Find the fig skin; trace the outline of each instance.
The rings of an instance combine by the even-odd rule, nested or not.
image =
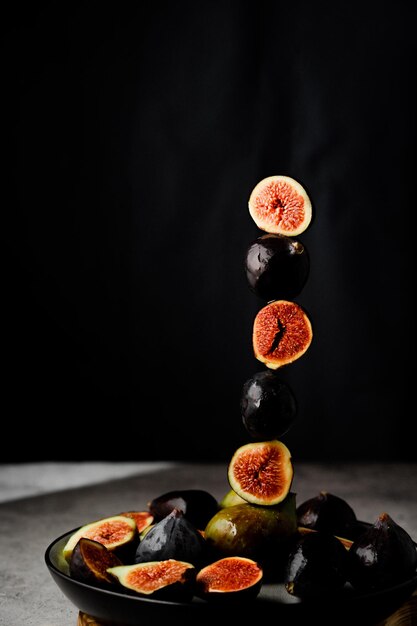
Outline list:
[[[121,566],[122,562],[114,553],[110,551],[102,544],[96,541],[85,538],[80,538],[71,554],[69,565],[70,576],[75,579],[88,584],[105,588],[114,585],[114,579],[106,572],[109,567]]]
[[[290,451],[281,441],[273,440],[246,444],[237,449],[233,455],[228,468],[228,478],[231,488],[240,496],[249,503],[261,505],[275,505],[283,501],[287,496],[290,490],[294,473]]]
[[[162,561],[171,559],[190,563],[196,566],[205,565],[208,557],[208,551],[206,542],[202,535],[185,517],[180,510],[175,509],[162,520],[153,525],[145,535],[138,545],[136,552],[135,563],[141,563],[153,561]]]
[[[416,547],[409,534],[386,513],[382,513],[371,527],[363,532],[353,543],[348,553],[349,561],[349,580],[353,587],[363,592],[383,589],[402,582],[416,575],[417,559]]]
[[[240,407],[243,424],[249,435],[255,440],[272,439],[277,439],[286,433],[294,423],[298,410],[296,399],[290,387],[280,379],[274,371],[268,370],[256,373],[244,383],[241,398]]]
[[[172,512],[173,509],[181,510],[185,518],[197,528],[203,529],[209,520],[217,511],[219,507],[217,500],[211,494],[204,490],[198,489],[189,489],[185,490],[176,490],[165,493],[153,499],[148,505],[149,511],[154,517],[155,522],[160,521]]]
[[[350,538],[352,530],[356,527],[357,521],[356,514],[349,504],[343,499],[325,491],[322,491],[316,496],[301,503],[297,508],[297,517],[299,526],[343,537]]]
[[[303,308],[295,302],[284,300],[276,300],[268,304],[258,311],[253,324],[253,346],[254,356],[269,368],[275,370],[291,363],[303,356],[310,346],[313,338],[313,332],[310,320]]]
[[[269,576],[282,576],[282,568],[286,560],[291,542],[297,533],[296,507],[295,503],[296,497],[294,493],[290,493],[284,501],[275,506],[260,506],[247,503],[236,505],[222,509],[210,520],[205,530],[206,541],[211,550],[213,558],[217,559],[229,556],[239,556],[251,559],[259,563]]]
[[[247,250],[245,260],[245,271],[248,284],[252,292],[260,298],[269,301],[277,299],[293,299],[301,293],[308,279],[310,267],[309,255],[305,246],[299,241],[285,235],[265,234],[251,243]]]
[[[221,509],[240,504],[248,503],[232,489],[230,489],[219,502],[219,508]]]
[[[257,227],[267,232],[292,236],[297,236],[306,230],[310,224],[312,217],[312,207],[310,199],[304,187],[296,180],[288,176],[274,175],[262,179],[251,192],[249,200],[249,212]]]
[[[333,595],[342,589],[347,581],[348,565],[348,551],[337,538],[330,534],[318,532],[311,532],[299,539],[289,555],[284,580],[286,590],[292,595],[305,599],[313,599]]]
[[[194,594],[196,570],[192,564],[172,559],[161,561],[155,561],[118,567],[109,568],[108,572],[124,589],[129,594],[155,598],[162,600],[170,600],[187,601],[191,600]],[[150,588],[150,581],[154,585],[154,589]],[[144,580],[139,579],[142,573]]]
[[[208,601],[223,602],[231,602],[254,599],[259,594],[263,580],[263,570],[254,560],[242,557],[234,556],[220,559],[208,565],[197,573],[196,582],[196,595]]]

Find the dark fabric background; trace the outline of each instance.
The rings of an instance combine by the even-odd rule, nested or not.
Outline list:
[[[280,371],[298,399],[298,419],[284,439],[296,459],[414,459],[414,442],[409,433],[410,409],[416,402],[410,355],[415,355],[415,285],[416,41],[412,2],[235,2],[229,1],[161,3],[35,3],[24,7],[17,2],[3,18],[3,82],[6,125],[12,134],[12,148],[7,156],[12,197],[4,201],[3,242],[6,257],[3,299],[5,350],[3,419],[11,425],[2,460],[45,459],[162,459],[227,460],[239,445],[249,441],[240,420],[239,403],[243,381],[264,367],[253,357],[251,339],[253,317],[264,303],[250,292],[242,269],[246,247],[260,234],[246,207],[251,188],[262,178],[274,174],[292,175],[306,186],[314,203],[314,223],[300,238],[310,251],[311,273],[298,302],[308,310],[316,331],[311,348],[300,360]],[[29,442],[29,456],[21,442]]]

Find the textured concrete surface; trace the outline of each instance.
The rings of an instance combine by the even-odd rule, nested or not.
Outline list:
[[[177,488],[203,488],[220,499],[228,489],[226,467],[217,465],[181,465],[165,469],[155,466],[155,471],[60,491],[0,503],[0,552],[2,565],[0,569],[0,624],[6,626],[76,626],[78,611],[66,598],[52,580],[44,561],[44,554],[47,547],[56,537],[78,526],[98,518],[114,514],[127,509],[143,509],[150,499],[166,491]],[[417,464],[399,465],[333,465],[323,466],[300,463],[296,467],[293,489],[296,493],[298,503],[325,490],[345,498],[351,505],[360,519],[372,521],[385,510],[417,540]]]

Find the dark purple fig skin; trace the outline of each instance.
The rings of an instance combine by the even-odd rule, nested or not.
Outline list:
[[[175,509],[162,520],[156,523],[146,534],[138,546],[136,552],[135,563],[173,559],[190,563],[196,567],[205,564],[208,554],[207,543],[199,531],[185,517],[181,510]]]
[[[347,580],[348,572],[347,550],[337,538],[327,533],[314,532],[303,536],[295,545],[289,556],[284,581],[287,591],[292,595],[302,598],[316,598],[324,596],[330,597],[342,589]]]
[[[299,241],[291,237],[277,234],[266,234],[256,239],[248,248],[245,259],[245,268],[247,280],[250,288],[257,296],[267,301],[278,299],[293,299],[300,294],[308,278],[310,266],[309,256],[306,247]]]
[[[354,542],[349,551],[349,580],[353,587],[361,591],[370,591],[383,589],[404,581],[416,575],[417,559],[416,546],[408,533],[387,514],[383,513],[379,516],[374,525],[363,532]]]
[[[71,555],[69,567],[71,577],[82,582],[93,585],[106,588],[115,584],[115,580],[106,572],[107,568],[114,567],[122,565],[122,561],[112,552],[107,549],[103,544],[87,538],[81,538],[76,545]],[[94,554],[94,559],[96,563],[95,569],[89,566],[89,560],[86,560],[84,551],[87,547],[90,552],[90,557]]]
[[[240,407],[243,424],[252,439],[261,441],[272,439],[278,439],[288,431],[295,421],[297,413],[297,405],[295,397],[290,387],[278,377],[275,371],[266,370],[256,373],[244,383],[241,396]]]
[[[319,495],[304,502],[297,507],[297,513],[298,525],[300,526],[350,539],[350,529],[354,527],[357,523],[356,514],[350,506],[344,499],[329,493],[322,491]]]
[[[217,500],[211,494],[206,491],[198,489],[190,489],[188,490],[176,490],[165,493],[154,499],[149,503],[148,507],[156,522],[160,521],[168,515],[175,509],[182,511],[186,519],[198,529],[204,529],[209,520],[218,511],[219,507]]]

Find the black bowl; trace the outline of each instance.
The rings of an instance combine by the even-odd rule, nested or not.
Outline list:
[[[389,616],[409,598],[417,587],[417,572],[412,578],[390,588],[365,594],[356,592],[348,585],[338,597],[329,597],[316,602],[303,602],[289,595],[281,583],[264,584],[258,597],[254,600],[233,606],[230,611],[227,606],[204,601],[195,597],[191,602],[177,602],[157,600],[103,589],[80,582],[70,577],[67,564],[62,555],[63,548],[70,536],[79,529],[74,529],[53,541],[46,550],[45,557],[46,564],[55,582],[67,598],[81,611],[102,620],[114,622],[121,626],[137,626],[163,624],[166,620],[170,625],[193,626],[218,626],[222,624],[230,626],[231,613],[234,621],[241,617],[243,621],[263,619],[272,609],[277,620],[285,620],[280,623],[305,624],[306,620],[324,624],[350,624],[370,626]]]

